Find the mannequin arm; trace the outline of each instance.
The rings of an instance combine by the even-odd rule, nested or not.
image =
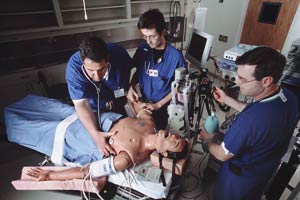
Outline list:
[[[57,171],[48,170],[44,170],[41,168],[33,168],[26,173],[35,180],[39,181],[56,180],[65,180],[78,179],[82,179],[84,178],[86,174],[88,174],[90,169],[90,165],[83,168],[79,167],[70,168],[65,170]],[[133,163],[131,160],[130,156],[125,152],[121,152],[121,153],[114,157],[113,159],[113,163],[116,171],[120,171],[129,168]],[[102,176],[109,175],[107,174],[103,174]],[[101,162],[101,160],[99,161],[95,161],[97,162]],[[97,177],[99,176],[94,176]]]
[[[123,151],[121,152],[117,155],[114,158],[114,164],[116,171],[121,171],[126,169],[132,166],[133,164],[133,163],[130,157],[126,152]]]
[[[65,170],[55,171],[49,170],[45,170],[41,168],[33,168],[28,171],[27,172],[26,174],[33,178],[33,179],[38,181],[57,180],[65,180],[80,179],[84,178],[85,174],[87,174],[89,168],[87,167],[83,168],[77,167],[73,167],[75,168],[70,168]]]

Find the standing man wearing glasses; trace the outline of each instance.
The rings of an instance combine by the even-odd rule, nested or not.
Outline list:
[[[67,64],[66,73],[66,79],[70,96],[74,104],[78,117],[93,139],[101,153],[106,156],[116,153],[114,151],[104,138],[114,121],[120,119],[125,112],[124,107],[126,100],[125,93],[128,89],[129,85],[130,72],[132,64],[131,59],[126,50],[122,47],[116,44],[111,43],[107,44],[101,39],[96,37],[88,37],[81,42],[78,51],[72,55]]]
[[[138,103],[138,101],[142,101],[144,103],[140,107],[152,111],[157,129],[165,129],[168,117],[167,110],[167,106],[171,99],[171,84],[174,79],[175,74],[175,69],[181,67],[188,67],[181,52],[168,43],[167,42],[165,37],[166,33],[166,25],[163,14],[157,9],[151,9],[142,14],[142,15],[139,19],[137,26],[141,32],[145,41],[137,49],[133,59],[133,64],[137,69],[136,73],[134,74],[132,82],[128,92],[127,98],[133,103]],[[143,99],[139,99],[135,87],[138,82]]]
[[[255,102],[247,104],[237,101],[225,94],[222,90],[218,89],[214,92],[214,96],[218,102],[224,103],[234,108],[240,112],[224,136],[224,140],[221,145],[217,144],[212,141],[205,141],[203,146],[211,155],[224,162],[221,166],[215,187],[214,195],[214,199],[231,200],[260,199],[266,187],[268,182],[279,166],[282,157],[286,152],[297,121],[297,99],[290,91],[278,86],[278,82],[280,78],[286,62],[285,57],[275,50],[268,47],[257,47],[238,58],[236,62],[238,66],[237,74],[238,76],[237,83],[243,95],[253,97]],[[203,139],[206,136],[204,132],[200,132]]]

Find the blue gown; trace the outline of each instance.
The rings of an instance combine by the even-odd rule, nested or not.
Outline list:
[[[9,141],[14,142],[20,145],[30,148],[46,155],[51,156],[56,128],[59,123],[66,118],[76,112],[75,111],[74,107],[54,99],[33,95],[29,95],[21,100],[8,106],[4,110],[4,117],[7,135]],[[63,156],[63,160],[69,162],[83,165],[97,160],[102,159],[103,155],[98,150],[96,145],[90,135],[78,119],[67,128],[66,133]],[[101,115],[101,124],[104,131],[108,132],[114,122],[122,117],[122,115],[114,113],[103,113]]]

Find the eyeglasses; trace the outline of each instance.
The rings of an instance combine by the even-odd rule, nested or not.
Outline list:
[[[160,36],[158,35],[148,35],[150,36],[143,35],[143,39],[148,40],[146,39],[153,40],[154,40],[158,38]]]
[[[254,81],[258,81],[256,79],[248,80],[239,76],[238,77],[238,78],[241,84],[244,84],[249,83]]]

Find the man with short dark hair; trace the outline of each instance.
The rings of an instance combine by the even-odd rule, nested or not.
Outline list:
[[[238,65],[237,74],[237,84],[240,88],[242,95],[254,97],[254,102],[247,104],[238,101],[226,95],[223,91],[218,88],[214,91],[214,96],[218,102],[224,103],[241,112],[236,117],[232,124],[225,134],[224,140],[220,146],[212,141],[207,141],[204,145],[213,156],[224,162],[221,167],[215,187],[214,195],[214,199],[231,200],[243,200],[247,199],[256,200],[260,199],[266,187],[268,182],[279,166],[282,157],[286,152],[297,121],[297,99],[290,91],[279,87],[278,82],[286,62],[284,56],[272,48],[266,47],[258,47],[253,50],[247,52],[237,59],[236,64]],[[205,139],[206,133],[202,131],[201,134]]]
[[[163,14],[157,9],[151,9],[142,14],[137,25],[143,36],[146,42],[142,43],[138,48],[133,58],[133,64],[137,69],[128,92],[127,98],[133,103],[137,103],[139,101],[137,93],[134,88],[138,82],[142,96],[141,100],[143,103],[141,107],[152,111],[155,122],[158,129],[164,129],[166,126],[168,117],[167,110],[167,106],[171,99],[171,84],[174,79],[176,68],[183,67],[188,67],[181,52],[168,43],[167,42],[165,37],[166,33],[166,25]]]
[[[125,93],[128,89],[129,85],[130,72],[132,64],[131,59],[126,50],[122,47],[116,44],[111,43],[107,44],[101,39],[96,37],[88,37],[82,41],[77,52],[72,55],[68,62],[66,70],[66,79],[68,86],[70,96],[74,104],[78,117],[95,142],[100,152],[106,155],[108,155],[115,152],[105,140],[105,135],[106,129],[101,123],[101,112],[107,112],[111,111],[123,114],[126,113],[123,106],[126,102]],[[114,113],[111,113],[115,119],[119,119],[122,115]]]

